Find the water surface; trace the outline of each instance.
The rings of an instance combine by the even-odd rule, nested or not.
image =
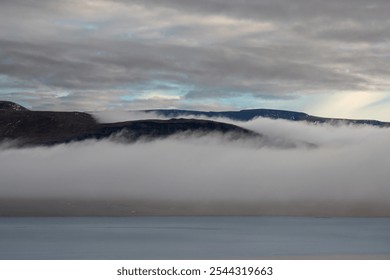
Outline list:
[[[89,218],[0,218],[0,259],[265,259],[273,259],[296,258],[300,259],[321,258],[325,259],[356,258],[364,259],[369,258],[390,259],[390,218],[318,218],[296,217],[140,217],[118,218]]]

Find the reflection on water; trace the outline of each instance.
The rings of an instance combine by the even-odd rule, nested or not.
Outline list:
[[[270,259],[287,258],[352,258],[390,258],[390,218],[318,218],[296,217],[130,217],[128,218],[0,218],[0,259],[247,259],[266,258]]]

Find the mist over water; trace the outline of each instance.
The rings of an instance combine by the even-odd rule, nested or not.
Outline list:
[[[231,139],[218,134],[198,135],[181,135],[149,142],[140,141],[134,144],[126,144],[109,141],[90,141],[47,147],[12,149],[3,148],[0,152],[0,197],[6,199],[34,199],[102,201],[140,201],[146,205],[165,203],[174,206],[179,205],[174,214],[189,213],[214,214],[340,215],[357,216],[390,216],[390,186],[390,156],[387,151],[390,147],[390,129],[365,126],[349,126],[311,125],[303,122],[263,119],[257,119],[249,122],[230,122],[258,132],[267,137],[267,143],[261,143],[256,140]],[[278,147],[278,145],[269,145],[269,141],[286,141],[296,143],[295,148]],[[313,143],[316,148],[309,148],[301,142]],[[204,209],[192,212],[191,207]],[[191,206],[182,208],[184,203]]]

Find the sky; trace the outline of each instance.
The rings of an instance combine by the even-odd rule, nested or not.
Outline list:
[[[390,121],[390,18],[390,0],[240,0],[144,0],[140,1],[104,0],[0,0],[0,100],[10,100],[35,110],[78,110],[87,111],[143,109],[150,108],[172,108],[210,110],[235,110],[249,108],[268,108],[301,111],[318,116],[375,119]]]

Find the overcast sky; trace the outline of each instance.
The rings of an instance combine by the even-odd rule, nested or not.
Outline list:
[[[390,17],[390,1],[386,0],[198,0],[144,0],[140,1],[76,0],[0,0],[0,99],[18,102],[33,109],[86,110],[164,108],[168,107],[215,110],[253,108],[268,108],[297,110],[321,116],[359,118],[372,118],[390,121]]]

